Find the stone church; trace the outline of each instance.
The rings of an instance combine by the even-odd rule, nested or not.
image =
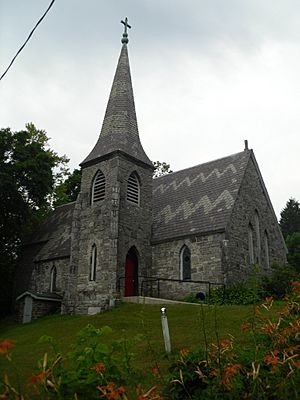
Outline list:
[[[259,264],[262,271],[267,273],[273,263],[284,263],[286,259],[286,249],[270,199],[253,152],[245,142],[245,149],[241,152],[153,179],[153,165],[143,149],[139,135],[128,56],[128,24],[126,19],[121,51],[100,134],[95,146],[81,163],[82,173],[81,190],[76,201],[56,208],[53,212],[24,245],[16,282],[16,306],[19,317],[24,323],[58,309],[63,313],[93,314],[114,306],[116,299],[139,295],[166,298],[181,299],[188,294],[201,292],[207,294],[212,285],[227,285],[247,278],[254,263]]]

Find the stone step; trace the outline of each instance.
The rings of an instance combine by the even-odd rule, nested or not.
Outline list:
[[[160,305],[171,304],[177,304],[194,305],[198,306],[203,304],[201,303],[191,303],[167,299],[155,298],[151,297],[135,296],[130,296],[126,297],[123,297],[120,299],[124,302],[140,304],[156,304]]]

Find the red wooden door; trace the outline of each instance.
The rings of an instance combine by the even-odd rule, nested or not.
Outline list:
[[[125,268],[125,297],[129,296],[133,296],[137,295],[137,265],[136,261],[127,255],[126,259]]]

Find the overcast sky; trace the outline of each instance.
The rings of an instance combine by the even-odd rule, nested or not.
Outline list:
[[[249,145],[254,151],[277,216],[291,196],[300,201],[299,144],[300,140],[300,0],[60,0],[56,0],[52,8],[10,70],[0,83],[0,127],[10,127],[14,131],[23,129],[27,122],[33,122],[38,128],[47,130],[51,148],[61,155],[66,154],[70,159],[70,169],[76,168],[89,153],[98,138],[121,46],[123,27],[119,21],[127,16],[132,28],[129,32],[129,54],[139,129],[143,146],[150,159],[169,162],[174,171],[235,153],[244,150],[244,139],[248,139]],[[7,66],[49,4],[51,0],[0,0],[0,75]]]

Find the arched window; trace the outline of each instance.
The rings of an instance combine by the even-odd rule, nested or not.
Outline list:
[[[265,264],[268,269],[270,267],[269,254],[269,243],[268,234],[266,230],[265,229],[264,236],[264,243],[265,259]]]
[[[55,266],[54,265],[51,269],[50,274],[50,292],[52,293],[56,291],[56,283],[57,275],[57,271]]]
[[[256,256],[257,254],[256,262],[260,264],[261,262],[261,243],[260,230],[259,215],[257,210],[255,210],[255,217],[254,215],[255,221],[255,225],[256,243]]]
[[[97,257],[97,249],[95,244],[93,244],[91,253],[90,264],[90,269],[89,280],[91,281],[95,281],[96,279],[96,275]]]
[[[91,204],[94,204],[95,202],[102,201],[105,197],[105,177],[103,173],[99,170],[96,174],[93,181],[92,187],[91,200]]]
[[[189,248],[185,245],[184,245],[180,253],[180,279],[183,280],[187,280],[191,279],[191,253]]]
[[[249,224],[248,229],[248,240],[249,256],[250,264],[254,264],[254,253],[253,236],[253,228],[251,224]]]
[[[132,172],[128,179],[127,186],[127,200],[132,203],[139,205],[140,205],[140,187],[139,180],[136,173]]]

